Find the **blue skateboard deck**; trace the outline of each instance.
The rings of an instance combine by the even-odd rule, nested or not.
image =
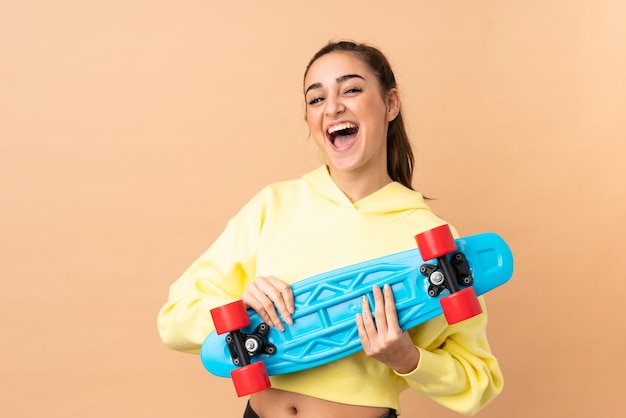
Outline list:
[[[433,297],[428,294],[431,283],[421,267],[425,264],[436,264],[435,260],[425,262],[416,248],[331,271],[292,284],[295,302],[293,325],[287,325],[283,333],[270,326],[264,338],[275,347],[275,354],[256,353],[250,360],[250,364],[263,361],[268,375],[286,374],[322,365],[340,359],[362,349],[354,317],[361,312],[361,297],[366,294],[372,307],[374,306],[372,287],[389,284],[393,290],[400,325],[403,330],[412,328],[443,313],[439,299],[451,294],[447,289]],[[472,286],[477,296],[481,295],[507,282],[513,274],[513,258],[510,248],[499,235],[492,233],[483,233],[456,239],[456,252],[465,255],[473,281]],[[214,331],[206,339],[201,348],[200,357],[205,368],[215,376],[228,377],[238,366],[234,365],[226,340],[227,336]],[[249,308],[250,325],[240,330],[243,334],[251,333],[263,322],[256,312]]]

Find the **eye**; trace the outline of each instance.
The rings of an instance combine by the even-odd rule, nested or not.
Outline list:
[[[318,103],[319,103],[324,100],[324,98],[320,96],[313,98],[307,102],[309,106],[310,105],[314,105]]]
[[[347,88],[344,92],[344,94],[353,94],[362,92],[362,89],[359,87],[349,87],[351,88]]]

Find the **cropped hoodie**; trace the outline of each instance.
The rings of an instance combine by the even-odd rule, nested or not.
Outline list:
[[[209,311],[213,308],[238,299],[256,276],[274,276],[290,284],[320,273],[415,247],[414,235],[445,223],[425,204],[421,194],[394,182],[353,204],[332,180],[326,167],[322,166],[299,179],[272,184],[261,190],[228,222],[225,229],[209,249],[196,260],[170,288],[169,298],[158,314],[158,329],[163,342],[172,349],[197,354],[203,341],[214,328]],[[497,395],[502,389],[503,381],[498,362],[491,352],[486,335],[487,314],[482,296],[483,314],[449,327],[442,315],[408,331],[420,354],[420,360],[416,369],[407,374],[400,374],[366,355],[361,351],[342,359],[304,371],[271,377],[272,387],[340,403],[394,408],[400,411],[399,394],[408,387],[459,413],[473,415]]]

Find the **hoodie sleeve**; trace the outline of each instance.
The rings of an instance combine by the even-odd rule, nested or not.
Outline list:
[[[486,335],[487,315],[483,298],[479,297],[484,313],[455,325],[448,326],[444,318],[440,316],[411,331],[411,335],[420,353],[420,360],[416,369],[408,374],[399,374],[407,383],[412,388],[431,398],[442,405],[465,415],[473,415],[500,393],[503,387],[503,377],[497,361],[491,352]],[[431,341],[424,341],[421,335],[439,335]],[[434,332],[433,328],[441,328],[441,332]]]
[[[260,233],[263,223],[263,199],[260,193],[244,206],[238,214],[229,221],[225,229],[209,249],[196,260],[170,288],[168,300],[158,313],[157,322],[160,337],[167,346],[176,350],[192,353],[198,353],[201,345],[207,335],[215,329],[210,314],[210,310],[239,298],[254,275],[256,260],[256,252]]]

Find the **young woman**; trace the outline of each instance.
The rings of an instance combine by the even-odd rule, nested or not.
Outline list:
[[[164,342],[173,349],[197,353],[204,339],[213,329],[209,309],[240,298],[269,324],[282,331],[292,323],[293,299],[290,284],[313,275],[377,257],[414,248],[414,235],[445,223],[434,214],[411,185],[413,156],[403,123],[398,89],[391,67],[382,53],[371,46],[349,42],[336,42],[327,45],[315,54],[306,69],[303,86],[306,106],[306,119],[311,135],[325,158],[325,165],[296,180],[273,184],[263,189],[232,218],[219,238],[171,287],[169,299],[158,316],[159,332]],[[301,372],[271,377],[272,388],[251,395],[244,417],[280,418],[284,417],[367,418],[392,417],[399,412],[399,392],[411,388],[449,408],[464,414],[474,414],[502,390],[502,375],[486,338],[486,313],[450,327],[441,315],[407,332],[399,328],[392,291],[387,287],[372,289],[375,303],[373,307],[364,299],[362,310],[354,319],[364,349],[346,358]]]

